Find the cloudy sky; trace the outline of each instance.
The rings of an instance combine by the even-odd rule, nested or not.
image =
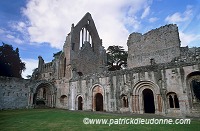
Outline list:
[[[94,20],[101,39],[103,40],[103,45],[106,49],[110,45],[120,45],[127,49],[126,42],[130,33],[134,32],[145,33],[150,30],[164,25],[173,23],[178,25],[181,42],[181,46],[187,46],[191,47],[196,46],[200,46],[200,0],[0,0],[0,46],[2,42],[13,45],[14,48],[19,47],[21,59],[26,63],[26,71],[22,73],[24,77],[31,74],[33,69],[37,67],[38,56],[41,55],[47,63],[53,59],[53,54],[61,50],[67,35],[70,31],[71,25],[72,23],[76,24],[87,12],[91,13]]]

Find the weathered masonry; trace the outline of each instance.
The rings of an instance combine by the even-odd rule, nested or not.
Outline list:
[[[21,108],[25,107],[30,108],[40,106],[45,106],[75,110],[103,111],[110,112],[127,112],[140,114],[147,113],[153,113],[168,116],[200,116],[200,48],[196,48],[180,47],[180,42],[178,28],[175,24],[170,24],[150,31],[144,34],[136,33],[131,33],[127,41],[128,49],[128,68],[123,70],[109,72],[106,67],[106,53],[90,13],[87,13],[76,25],[72,24],[71,30],[67,37],[62,50],[54,55],[54,59],[49,63],[45,63],[41,56],[38,57],[39,60],[38,67],[34,72],[30,80],[20,80],[13,78],[0,78],[1,109],[12,108]]]
[[[137,67],[141,66],[145,66],[150,64],[150,61],[153,65],[154,61],[156,63],[166,63],[170,62],[175,58],[180,56],[180,41],[179,37],[178,28],[177,26],[170,24],[172,25],[167,25],[150,31],[146,33],[143,35],[139,33],[133,33],[129,36],[127,44],[128,46],[128,54],[129,52],[128,60],[128,64],[129,68]]]

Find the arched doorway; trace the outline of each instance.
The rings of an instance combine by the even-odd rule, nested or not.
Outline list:
[[[143,92],[143,96],[144,110],[145,113],[155,113],[155,110],[154,97],[153,93],[151,89],[144,89]]]
[[[193,90],[193,94],[196,99],[196,101],[200,101],[200,80],[196,79],[194,79],[193,81],[192,79],[191,85]]]
[[[199,108],[200,104],[200,71],[196,71],[191,73],[187,76],[187,86],[190,88],[187,88],[188,92],[189,103],[191,108]]]
[[[104,110],[104,106],[103,103],[104,105],[103,99],[104,101],[104,97],[103,93],[104,95],[104,91],[103,87],[102,87],[98,85],[97,85],[93,87],[92,92],[92,110],[95,111],[103,111]]]
[[[60,98],[60,102],[62,106],[66,107],[67,105],[67,96],[66,95],[62,95]]]
[[[101,93],[97,93],[95,96],[95,99],[96,111],[103,111],[103,97]]]
[[[36,88],[33,91],[33,97],[32,97],[33,99],[32,104],[35,105],[33,106],[37,108],[50,107],[54,107],[54,101],[55,103],[54,97],[55,99],[54,95],[54,91],[53,87],[50,83],[46,82],[38,82],[40,83],[36,84]]]
[[[34,100],[35,98],[34,102],[36,102],[34,104],[41,107],[45,106],[49,106],[50,102],[49,101],[49,96],[48,95],[50,94],[50,90],[48,89],[49,88],[43,85],[41,87],[40,85],[40,89],[39,87],[37,91],[34,95]]]
[[[78,99],[78,110],[82,110],[83,106],[83,100],[81,96],[79,96]]]

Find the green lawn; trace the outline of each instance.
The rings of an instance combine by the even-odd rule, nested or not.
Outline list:
[[[139,130],[145,131],[150,130],[156,130],[171,131],[175,130],[177,131],[182,130],[187,130],[196,131],[200,130],[200,120],[194,119],[191,120],[191,124],[183,125],[177,125],[173,124],[171,125],[167,124],[157,125],[147,125],[149,124],[144,125],[140,124],[136,125],[127,125],[123,124],[119,125],[114,125],[108,126],[110,125],[97,124],[93,124],[87,125],[83,124],[83,118],[88,117],[86,118],[96,119],[94,118],[102,119],[100,118],[106,119],[127,118],[136,118],[140,117],[145,118],[151,118],[155,116],[153,115],[121,115],[100,113],[88,112],[79,112],[71,111],[56,109],[31,109],[29,110],[12,110],[0,111],[0,129],[1,131],[6,130],[4,131],[11,130],[20,130],[18,131],[24,130],[28,131],[33,130],[68,130],[66,131],[75,130],[80,131],[85,130],[83,131],[94,130],[127,130],[125,131],[130,130],[132,131]],[[161,118],[165,118],[167,117],[162,117],[156,116],[154,117]]]

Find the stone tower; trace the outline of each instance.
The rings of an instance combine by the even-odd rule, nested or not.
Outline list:
[[[133,33],[129,35],[128,42],[127,41],[128,49],[128,58],[127,63],[128,61],[128,67],[130,68],[143,66],[150,65],[158,63],[164,63],[171,62],[175,57],[179,57],[180,55],[180,41],[179,37],[178,28],[177,26],[173,24],[168,24],[170,25],[163,26],[157,29],[152,30],[142,35],[143,34],[137,33]]]

